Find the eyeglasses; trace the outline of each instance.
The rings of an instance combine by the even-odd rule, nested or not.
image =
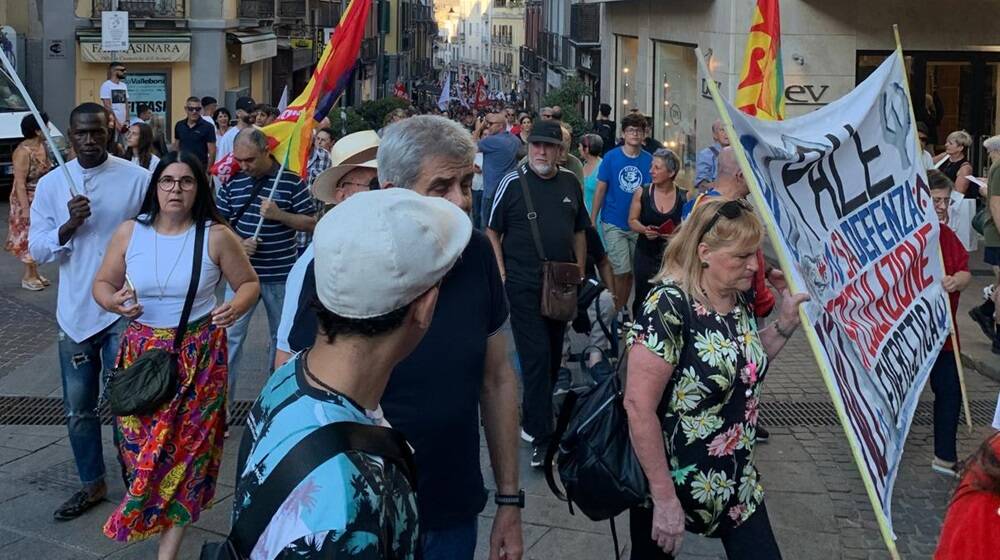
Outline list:
[[[636,135],[645,133],[644,129],[636,127],[628,127],[623,130],[623,134],[634,134]]]
[[[744,211],[752,212],[752,207],[746,202],[742,200],[736,200],[734,201],[729,201],[721,205],[713,216],[709,221],[699,236],[698,241],[700,243],[716,224],[721,216],[730,220],[735,219]]]
[[[198,112],[202,111],[202,107],[198,107],[186,106],[185,109],[189,112]]]
[[[157,184],[160,189],[165,192],[169,192],[173,190],[176,184],[180,186],[181,191],[188,192],[192,190],[196,187],[197,183],[194,177],[188,176],[177,178],[166,176],[161,176],[158,181]]]

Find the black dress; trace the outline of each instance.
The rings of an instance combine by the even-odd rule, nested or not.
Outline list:
[[[952,161],[946,157],[946,160],[938,169],[954,183],[957,179],[958,173],[963,165],[971,162],[965,157],[957,161]],[[973,183],[965,194],[965,199],[978,199],[978,188]]]
[[[643,303],[651,287],[649,281],[659,270],[667,241],[663,239],[651,240],[641,233],[637,240],[634,260],[635,296],[632,308],[634,317],[639,317]],[[660,227],[665,221],[672,220],[678,227],[681,222],[682,210],[686,199],[682,190],[676,189],[676,194],[674,206],[668,213],[661,213],[656,207],[654,189],[653,185],[643,185],[641,193],[641,206],[639,218],[640,223],[647,226]]]

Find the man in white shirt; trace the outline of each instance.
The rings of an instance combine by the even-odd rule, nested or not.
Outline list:
[[[57,306],[58,348],[70,444],[83,487],[53,513],[56,520],[74,519],[102,501],[107,492],[102,446],[100,420],[95,411],[98,401],[102,371],[113,367],[124,323],[118,321],[119,317],[100,308],[93,299],[90,288],[113,233],[119,224],[138,215],[150,178],[148,171],[123,159],[109,156],[107,149],[110,115],[105,108],[95,103],[84,103],[71,111],[68,137],[78,157],[65,165],[74,182],[71,186],[61,171],[46,174],[39,181],[30,217],[29,248],[32,257],[39,263],[59,262],[59,280]]]
[[[108,79],[101,85],[100,92],[101,101],[104,107],[113,114],[114,119],[113,128],[120,133],[124,133],[129,125],[128,110],[128,102],[127,86],[124,81],[127,73],[124,64],[117,62],[109,64]]]

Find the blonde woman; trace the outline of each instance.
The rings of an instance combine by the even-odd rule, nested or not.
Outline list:
[[[809,295],[789,293],[786,288],[777,320],[761,330],[750,303],[743,295],[751,287],[758,264],[756,256],[764,231],[749,205],[742,201],[709,200],[699,204],[668,245],[658,276],[629,337],[628,374],[625,397],[631,441],[650,485],[651,507],[633,508],[629,516],[634,559],[672,558],[678,554],[685,530],[722,540],[729,559],[775,560],[781,557],[765,508],[763,491],[753,460],[762,383],[770,363],[799,325],[798,307]]]
[[[985,194],[985,189],[981,192],[977,186],[965,177],[973,174],[973,167],[968,158],[968,150],[972,143],[972,138],[970,134],[962,129],[948,134],[945,145],[945,151],[934,158],[935,164],[943,159],[947,160],[937,168],[955,184],[955,190],[970,199],[978,198]]]

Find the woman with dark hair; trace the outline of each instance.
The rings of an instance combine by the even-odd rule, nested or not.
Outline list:
[[[177,394],[150,415],[118,417],[115,426],[115,437],[128,491],[103,528],[105,535],[119,541],[140,540],[162,532],[158,559],[175,559],[187,525],[197,521],[202,511],[212,505],[221,458],[226,422],[227,353],[226,330],[259,298],[259,281],[235,233],[217,213],[209,181],[200,161],[192,154],[171,152],[157,165],[138,217],[122,224],[114,234],[93,284],[93,295],[99,306],[132,320],[122,336],[117,365],[128,368],[144,351],[155,348],[171,351],[191,279],[197,230],[205,232],[199,281],[177,361]],[[216,285],[223,276],[236,292],[231,301],[216,304]]]
[[[124,157],[128,160],[152,172],[155,170],[160,160],[153,152],[153,136],[152,129],[147,123],[137,122],[131,125],[126,134],[126,140],[127,146]]]
[[[216,138],[222,138],[231,127],[232,121],[232,116],[229,110],[224,107],[220,107],[213,113],[212,117],[216,127]]]
[[[39,274],[37,265],[28,250],[28,236],[30,221],[30,207],[33,201],[38,180],[51,169],[52,164],[48,156],[43,135],[32,114],[24,116],[21,122],[21,131],[24,139],[15,149],[12,155],[14,180],[10,201],[8,234],[4,249],[19,259],[25,265],[20,287],[36,292],[43,289],[51,283]],[[48,124],[47,114],[41,113],[43,121]]]
[[[963,477],[953,496],[944,521],[934,560],[963,560],[977,558],[995,558],[1000,546],[1000,453],[1000,434],[995,433],[984,441],[979,449],[967,463]]]
[[[603,140],[599,135],[592,133],[587,133],[582,136],[579,143],[579,152],[583,161],[583,175],[584,203],[589,214],[591,211],[594,194],[596,190],[597,180],[597,173],[603,160],[601,156],[603,152]]]

